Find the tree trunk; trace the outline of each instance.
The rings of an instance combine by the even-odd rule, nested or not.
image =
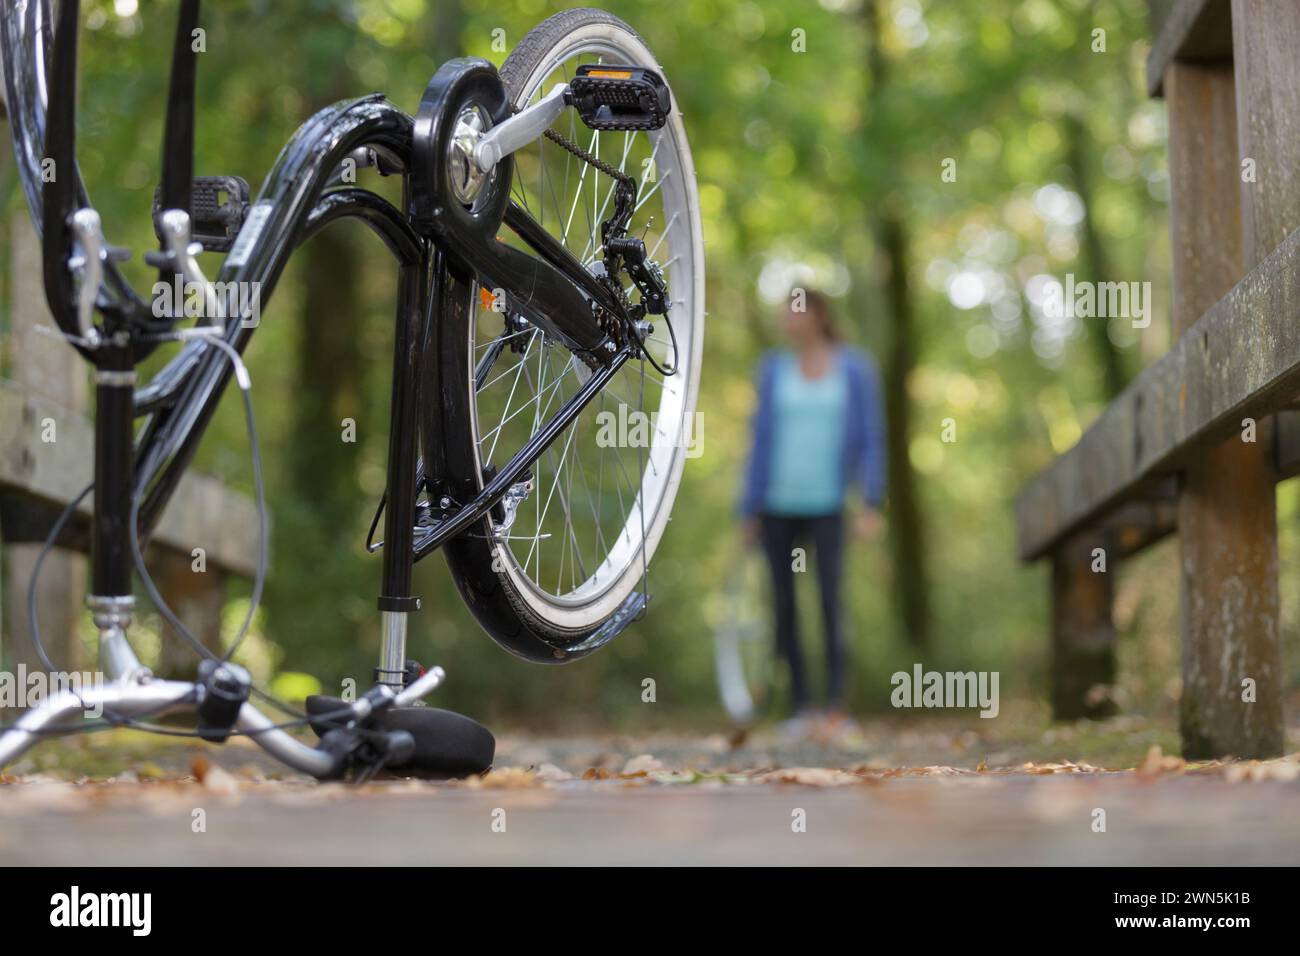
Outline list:
[[[361,338],[358,255],[352,236],[344,229],[327,229],[303,249],[304,270],[308,278],[302,305],[296,361],[298,394],[293,411],[290,459],[294,484],[307,491],[323,517],[341,520],[354,504],[353,479],[357,462],[354,445],[344,440],[344,419],[355,419],[362,404],[363,364],[358,344]],[[357,422],[358,428],[372,424]]]
[[[1084,216],[1080,225],[1082,236],[1082,247],[1079,259],[1085,274],[1081,278],[1095,282],[1112,281],[1108,258],[1094,219],[1094,199],[1091,173],[1087,158],[1087,132],[1082,120],[1076,115],[1067,115],[1064,122],[1066,149],[1066,163],[1071,173],[1072,186],[1084,205]],[[1108,330],[1109,318],[1096,316],[1087,330],[1089,343],[1102,376],[1107,400],[1116,397],[1127,384],[1128,376],[1121,352],[1111,340]]]
[[[918,648],[928,647],[930,622],[924,540],[924,524],[920,506],[916,476],[909,457],[911,407],[906,384],[916,363],[915,323],[908,279],[908,240],[905,225],[891,204],[885,204],[887,210],[880,215],[877,233],[881,248],[882,266],[890,334],[883,372],[886,407],[888,466],[890,508],[889,541],[895,572],[895,597],[897,613],[909,643]]]
[[[908,643],[917,650],[929,647],[931,619],[927,581],[925,536],[916,475],[910,461],[910,401],[906,385],[917,360],[917,339],[912,294],[908,281],[909,239],[898,194],[890,193],[877,197],[874,229],[879,251],[878,281],[883,282],[883,297],[889,334],[883,369],[886,409],[889,497],[889,542],[895,577],[894,589],[896,613]],[[880,40],[886,11],[874,0],[863,9],[869,38],[868,59],[870,117],[863,131],[869,148],[889,150],[890,137],[874,135],[873,125],[889,76],[889,63]],[[886,168],[901,168],[895,156]]]
[[[303,284],[293,352],[285,356],[286,371],[292,370],[295,389],[283,449],[281,488],[274,496],[273,574],[268,581],[267,601],[270,632],[299,669],[318,671],[340,666],[339,654],[355,649],[358,605],[352,600],[364,586],[365,565],[358,556],[357,512],[365,507],[357,493],[358,448],[373,429],[386,430],[386,421],[363,418],[364,364],[361,347],[363,318],[360,292],[363,258],[353,225],[341,224],[327,228],[304,246],[296,256]],[[350,442],[345,437],[345,419],[353,419]],[[307,595],[325,595],[324,599],[304,600]]]

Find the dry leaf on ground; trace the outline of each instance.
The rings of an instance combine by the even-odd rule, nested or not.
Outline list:
[[[211,766],[206,771],[201,784],[207,791],[224,796],[236,794],[240,789],[240,783],[237,778],[219,766]]]
[[[834,787],[865,782],[863,778],[847,771],[830,768],[816,767],[795,767],[772,771],[757,775],[754,779],[758,782],[771,782],[795,784],[818,787]]]
[[[538,779],[544,782],[560,782],[573,779],[573,775],[552,763],[543,763],[536,771]]]
[[[535,771],[526,768],[516,767],[505,767],[494,769],[482,777],[471,777],[465,782],[471,786],[481,787],[485,789],[527,789],[541,786],[542,782]]]
[[[1142,763],[1137,766],[1136,771],[1139,777],[1150,778],[1170,774],[1181,774],[1186,768],[1186,763],[1183,758],[1170,755],[1164,755],[1160,745],[1152,745]]]
[[[657,758],[648,754],[642,754],[628,759],[621,773],[622,776],[644,776],[651,772],[663,770],[664,766]]]
[[[1282,782],[1293,782],[1300,779],[1300,762],[1293,756],[1274,760],[1262,761],[1253,760],[1225,765],[1223,769],[1223,776],[1229,783],[1275,781]]]

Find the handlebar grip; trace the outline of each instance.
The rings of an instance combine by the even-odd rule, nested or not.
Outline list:
[[[418,701],[436,689],[445,679],[445,670],[437,665],[427,671],[423,676],[395,696],[394,705],[399,706],[407,706]]]

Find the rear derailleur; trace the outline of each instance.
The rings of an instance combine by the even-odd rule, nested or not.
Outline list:
[[[644,340],[654,329],[646,319],[647,315],[667,315],[670,306],[661,266],[649,258],[643,239],[627,235],[627,227],[635,208],[636,186],[632,178],[616,170],[609,170],[615,174],[614,206],[613,215],[600,226],[604,253],[601,265],[603,272],[602,280],[624,306],[629,326],[623,328],[616,317],[605,315],[601,319],[606,332],[620,344],[635,343],[639,350],[644,351]],[[624,272],[639,292],[639,302],[631,302],[619,277]]]

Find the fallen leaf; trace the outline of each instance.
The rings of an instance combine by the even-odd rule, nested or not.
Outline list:
[[[1137,775],[1144,778],[1150,778],[1170,774],[1180,774],[1186,769],[1186,762],[1180,757],[1166,756],[1159,745],[1152,745],[1143,761],[1136,769]]]
[[[215,794],[225,796],[233,795],[240,790],[240,782],[232,775],[219,766],[211,765],[206,769],[201,782],[204,789]]]
[[[480,785],[486,789],[526,789],[540,786],[541,782],[536,772],[528,768],[514,767],[504,767],[491,771],[479,779]]]
[[[202,784],[211,766],[210,762],[206,756],[202,754],[194,754],[190,761],[191,771],[198,782]]]
[[[626,763],[621,773],[622,776],[645,776],[650,772],[664,769],[663,764],[653,756],[646,753],[630,758]]]
[[[832,787],[862,783],[862,778],[850,772],[832,768],[808,767],[794,767],[769,772],[756,778],[762,782],[775,782],[817,787]]]
[[[1292,758],[1281,758],[1274,760],[1263,761],[1253,760],[1230,764],[1223,768],[1224,778],[1230,783],[1275,781],[1282,782],[1293,782],[1300,778],[1300,763]]]

